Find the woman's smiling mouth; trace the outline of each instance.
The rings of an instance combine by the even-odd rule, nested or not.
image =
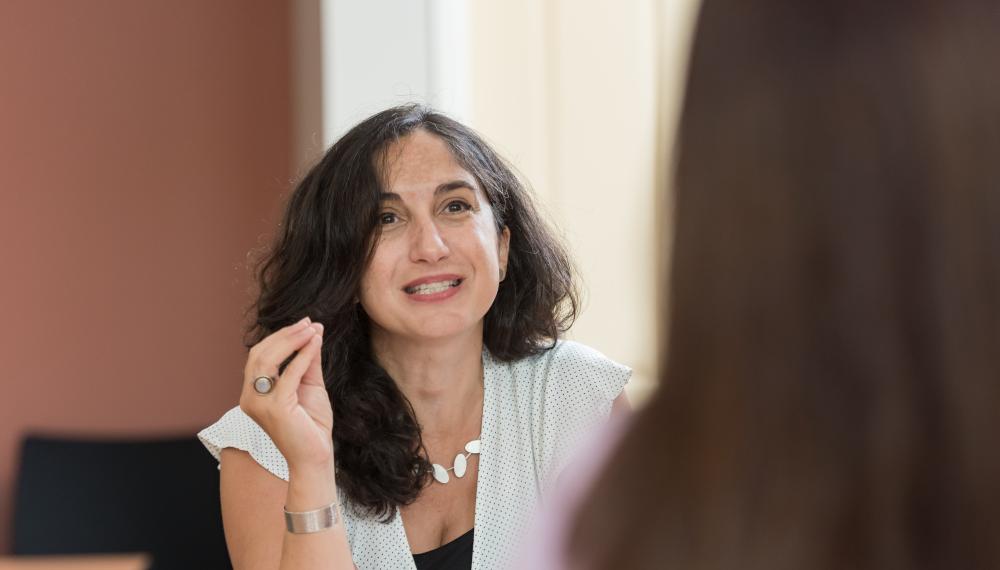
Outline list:
[[[428,295],[442,292],[448,290],[449,288],[456,287],[461,283],[462,279],[454,279],[452,280],[445,280],[420,284],[415,286],[405,287],[404,290],[407,294],[416,295]]]
[[[437,274],[416,279],[406,284],[403,288],[404,293],[411,299],[421,301],[432,301],[447,298],[458,292],[458,289],[465,280],[462,276],[455,274]]]

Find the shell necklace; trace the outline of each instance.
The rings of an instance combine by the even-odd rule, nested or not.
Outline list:
[[[457,478],[462,478],[466,474],[467,468],[467,460],[469,456],[480,453],[480,440],[478,438],[467,443],[464,448],[464,453],[460,452],[456,456],[452,467],[445,469],[441,464],[432,463],[433,473],[433,478],[438,482],[442,484],[450,482],[449,471],[452,471]]]

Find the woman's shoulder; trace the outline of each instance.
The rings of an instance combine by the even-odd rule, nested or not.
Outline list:
[[[609,358],[597,350],[575,341],[561,340],[538,354],[505,363],[493,360],[486,370],[490,392],[502,407],[516,411],[522,419],[533,418],[532,423],[542,422],[548,427],[573,430],[579,427],[607,417],[614,401],[622,392],[632,373],[631,369]]]
[[[631,369],[609,358],[595,349],[574,341],[559,341],[550,348],[536,355],[514,361],[500,367],[490,380],[489,390],[497,400],[496,408],[507,410],[512,421],[504,423],[502,428],[510,439],[524,438],[530,441],[535,471],[545,487],[561,472],[566,460],[578,446],[582,437],[608,418],[614,401],[622,392],[631,375]]]
[[[512,362],[510,368],[515,381],[521,383],[530,383],[535,390],[560,389],[575,386],[582,388],[595,389],[607,396],[616,397],[631,376],[632,369],[609,358],[597,350],[581,343],[570,340],[558,340],[550,347],[543,350],[539,353]]]

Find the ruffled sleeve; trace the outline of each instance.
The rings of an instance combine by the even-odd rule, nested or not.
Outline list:
[[[259,464],[269,472],[286,481],[289,477],[287,462],[265,431],[238,406],[231,409],[216,422],[198,433],[198,437],[212,455],[219,460],[222,449],[230,447],[246,451]]]

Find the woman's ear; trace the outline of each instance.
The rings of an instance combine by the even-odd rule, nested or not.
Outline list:
[[[508,227],[505,225],[499,236],[498,243],[498,257],[500,272],[500,281],[504,280],[507,274],[507,270],[510,238],[510,232]]]

